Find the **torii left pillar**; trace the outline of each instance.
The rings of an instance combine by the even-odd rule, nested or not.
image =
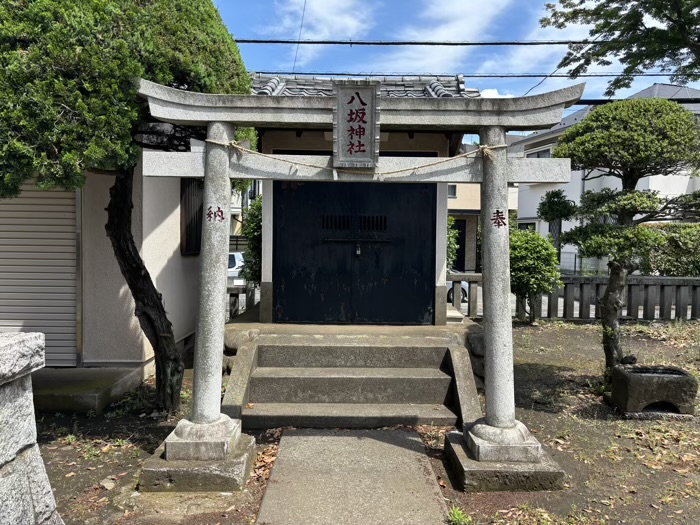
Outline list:
[[[180,421],[165,443],[165,460],[225,460],[241,433],[241,421],[221,413],[222,366],[224,343],[225,303],[230,225],[231,181],[229,175],[229,153],[225,145],[234,139],[234,128],[230,123],[212,122],[208,124],[204,186],[200,282],[200,288],[194,360],[193,407],[190,419]]]
[[[234,128],[230,123],[210,122],[208,128],[205,164],[199,305],[197,321],[194,363],[193,408],[189,418],[181,420],[156,453],[144,462],[139,483],[140,490],[149,492],[172,491],[228,491],[244,489],[255,455],[255,439],[241,432],[241,421],[221,413],[222,366],[224,345],[225,303],[228,257],[231,190],[228,144],[234,139]]]

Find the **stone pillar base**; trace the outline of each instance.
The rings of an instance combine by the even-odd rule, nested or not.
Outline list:
[[[253,437],[241,433],[241,421],[222,414],[216,422],[209,424],[196,424],[187,420],[181,420],[173,431],[156,451],[153,456],[144,462],[140,478],[139,489],[146,492],[179,491],[231,491],[243,489],[254,463],[255,453],[255,441]]]
[[[465,492],[520,491],[558,490],[563,488],[565,473],[543,449],[538,462],[477,461],[473,456],[461,432],[451,432],[446,434],[445,443],[445,455],[451,471]]]
[[[213,423],[205,424],[197,424],[185,419],[179,421],[175,429],[165,440],[165,460],[188,460],[201,461],[224,460],[229,452],[231,443],[235,444],[241,432],[241,420],[235,420],[224,414],[220,414],[220,419]]]
[[[165,445],[161,445],[154,455],[144,462],[139,481],[139,490],[145,492],[229,492],[243,490],[254,465],[255,453],[255,438],[242,433],[235,441],[231,441],[228,456],[223,460],[200,461],[186,460],[165,460]]]
[[[540,462],[542,452],[541,445],[523,424],[517,420],[514,427],[508,428],[500,428],[487,425],[484,419],[479,419],[470,429],[465,429],[464,436],[466,445],[474,459],[478,461],[513,462],[536,463]]]

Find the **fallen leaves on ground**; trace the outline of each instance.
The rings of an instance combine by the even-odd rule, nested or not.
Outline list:
[[[257,454],[256,461],[254,468],[253,476],[256,481],[265,481],[269,478],[272,467],[277,457],[278,445],[270,445]]]

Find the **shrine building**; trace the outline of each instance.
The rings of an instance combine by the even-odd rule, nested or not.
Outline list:
[[[481,178],[480,154],[464,154],[460,150],[465,133],[478,133],[482,125],[477,121],[464,125],[474,110],[458,113],[457,108],[478,107],[495,122],[513,120],[520,100],[530,100],[530,113],[551,102],[551,98],[505,99],[481,99],[478,90],[466,88],[462,76],[384,78],[338,81],[328,78],[255,76],[252,97],[236,97],[236,111],[243,109],[239,101],[254,101],[240,125],[253,125],[258,133],[257,151],[232,148],[231,178],[262,179],[263,211],[263,243],[260,321],[278,323],[437,325],[446,324],[447,301],[446,262],[448,182],[462,182],[461,191],[472,194],[478,202]],[[175,123],[199,125],[208,123],[193,115],[196,106],[208,106],[207,122],[227,110],[224,96],[179,92],[143,81],[141,93],[148,98],[153,116]],[[177,154],[145,151],[143,175],[192,177],[204,172],[204,151],[192,152],[187,162],[172,161]],[[508,129],[530,129],[538,124],[531,118]],[[507,204],[487,216],[487,223],[495,212],[507,218]],[[555,102],[560,109],[574,100],[569,96]]]

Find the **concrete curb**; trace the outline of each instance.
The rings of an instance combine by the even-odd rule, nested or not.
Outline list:
[[[256,343],[252,342],[238,347],[237,353],[232,359],[232,370],[222,404],[221,408],[221,412],[235,419],[241,419],[243,410],[248,401],[248,397],[250,381],[250,377],[256,368],[258,353]]]

